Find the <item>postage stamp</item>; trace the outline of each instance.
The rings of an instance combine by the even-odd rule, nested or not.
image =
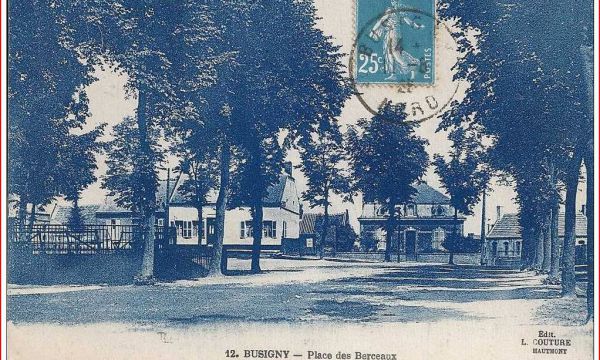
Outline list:
[[[356,9],[355,28],[357,39],[355,78],[358,84],[419,84],[430,85],[435,82],[435,0],[356,0]]]

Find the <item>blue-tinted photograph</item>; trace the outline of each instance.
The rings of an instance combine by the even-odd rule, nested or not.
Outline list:
[[[594,354],[596,237],[595,65],[594,3],[587,0],[210,0],[9,0],[6,9],[6,89],[2,109],[6,109],[5,209],[3,213],[6,359],[250,359],[437,360],[592,359]]]

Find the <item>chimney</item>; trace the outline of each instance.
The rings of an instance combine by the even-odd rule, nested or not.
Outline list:
[[[286,162],[285,162],[283,166],[284,170],[285,173],[291,177],[293,177],[293,167],[292,162],[288,161]]]
[[[502,206],[498,206],[496,207],[497,213],[497,219],[496,219],[497,221],[502,217],[503,213],[503,208]]]
[[[581,212],[582,214],[587,216],[586,213],[586,205],[584,204],[582,205],[581,206]]]

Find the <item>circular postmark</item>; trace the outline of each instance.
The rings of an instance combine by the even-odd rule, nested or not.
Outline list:
[[[435,118],[445,111],[456,98],[459,92],[460,82],[454,81],[452,68],[459,56],[458,46],[448,26],[435,18],[434,14],[420,9],[405,7],[391,7],[361,22],[359,27],[357,14],[355,19],[357,26],[357,34],[350,53],[349,68],[351,82],[360,103],[372,114],[377,114],[380,106],[388,101],[406,104],[407,122],[421,122]],[[404,45],[401,41],[411,41],[408,36],[398,41],[396,34],[388,35],[385,31],[397,31],[393,26],[406,26],[408,25],[418,30],[431,26],[431,44],[424,40]],[[397,16],[392,26],[386,23],[391,16]],[[418,49],[420,43],[425,45],[424,49]],[[420,54],[412,57],[411,52]],[[422,26],[418,21],[427,24]]]

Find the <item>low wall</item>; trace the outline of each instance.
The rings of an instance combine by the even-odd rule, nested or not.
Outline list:
[[[473,253],[471,254],[454,254],[454,263],[461,265],[481,265],[481,257],[480,253]],[[448,263],[450,255],[446,253],[442,254],[417,254],[417,262],[434,263]]]
[[[375,252],[371,253],[359,252],[338,252],[335,256],[329,255],[326,257],[348,260],[367,261],[380,262],[384,262],[384,253],[379,253]]]
[[[328,256],[334,258],[348,260],[364,261],[383,262],[385,257],[385,254],[381,252],[368,253],[364,252],[339,252],[334,256]],[[430,254],[417,254],[414,261],[426,263],[449,263],[449,254],[445,253],[432,253]],[[454,263],[462,265],[480,265],[481,257],[479,253],[474,253],[470,254],[454,254]],[[391,261],[398,261],[398,254],[391,254]],[[403,262],[407,261],[406,254],[400,254],[400,261]]]
[[[138,252],[130,251],[119,253],[82,255],[50,254],[34,254],[27,248],[10,249],[7,259],[7,282],[15,284],[32,284],[41,285],[64,284],[132,284],[134,276],[140,271],[142,255]]]

